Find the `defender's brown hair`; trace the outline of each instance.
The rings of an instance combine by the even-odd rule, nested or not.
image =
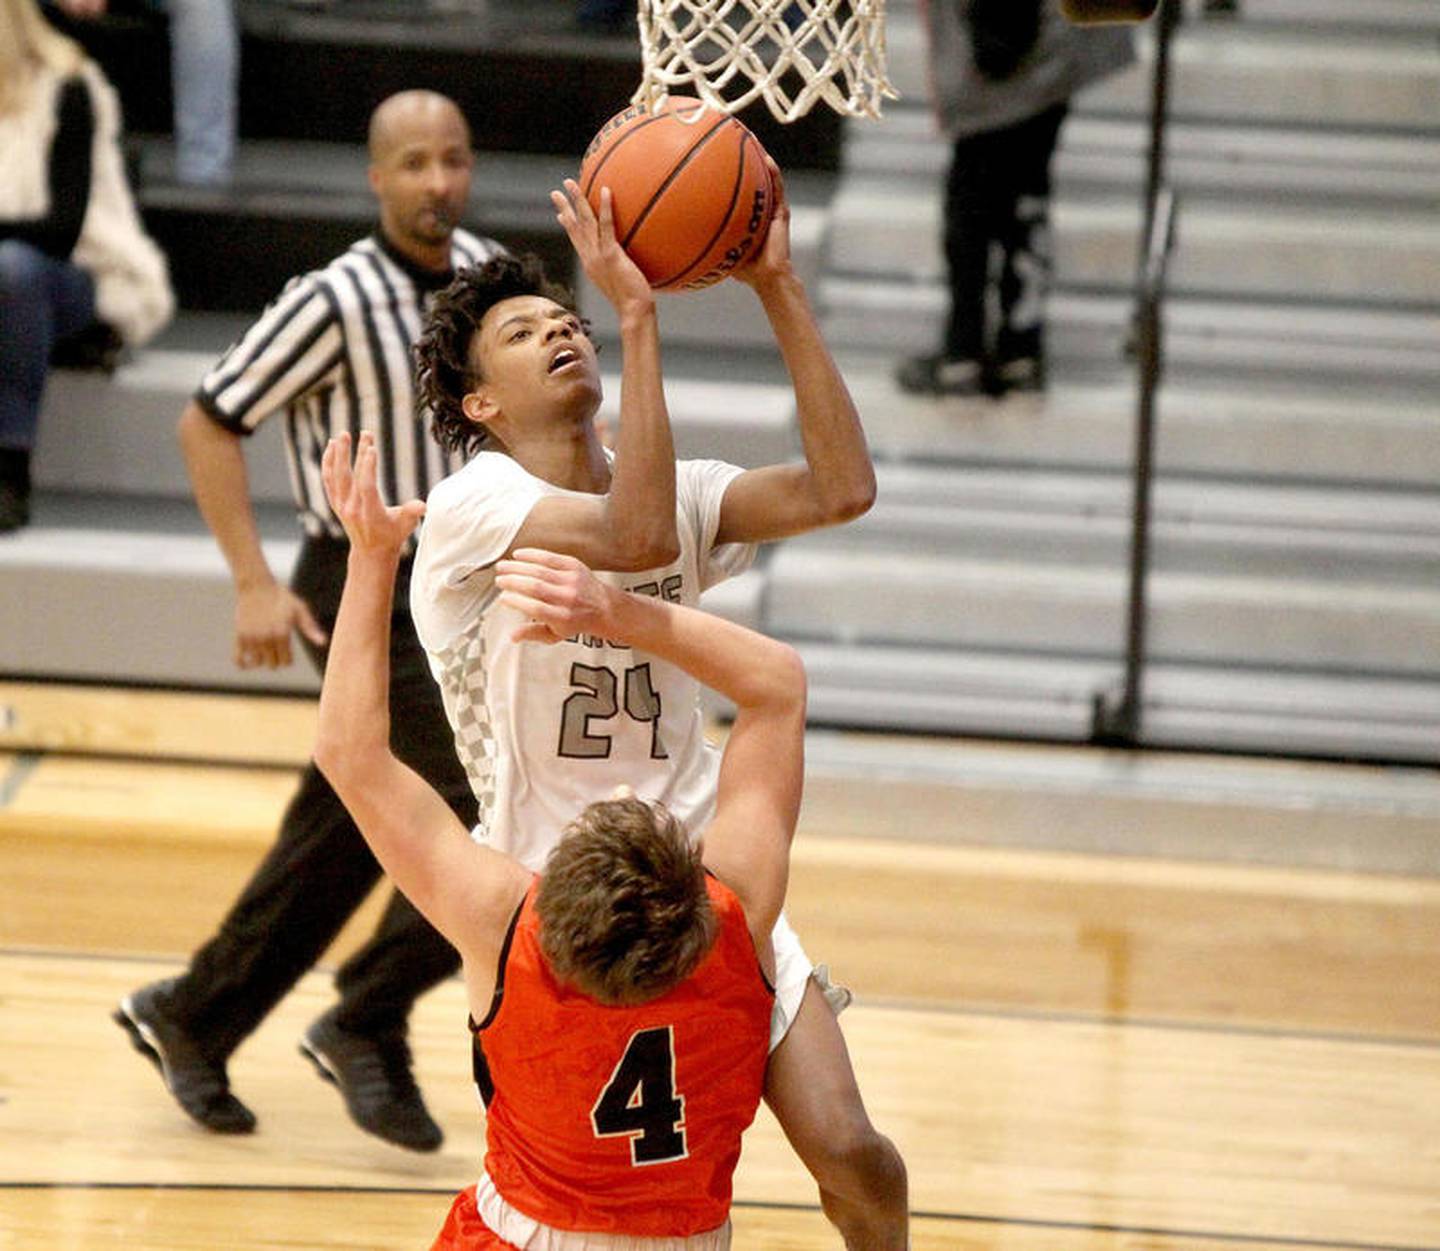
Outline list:
[[[699,963],[713,943],[718,925],[709,901],[699,847],[693,846],[681,823],[663,807],[631,797],[591,803],[571,824],[548,860],[536,898],[541,948],[555,975],[605,1005],[634,1005],[660,996],[684,979]]]

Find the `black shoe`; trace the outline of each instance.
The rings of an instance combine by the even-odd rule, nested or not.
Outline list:
[[[992,374],[992,386],[996,394],[1015,392],[1039,392],[1044,390],[1046,382],[1044,361],[1042,357],[1033,355],[1013,358],[995,363]]]
[[[212,1132],[231,1134],[251,1133],[257,1124],[254,1114],[230,1092],[224,1065],[204,1055],[196,1040],[166,1011],[166,995],[171,983],[161,982],[144,987],[124,998],[112,1018],[129,1033],[134,1048],[156,1064],[171,1094],[190,1117]]]
[[[335,1024],[333,1008],[308,1028],[300,1044],[300,1051],[313,1062],[322,1078],[338,1086],[352,1120],[364,1130],[398,1146],[421,1152],[435,1151],[443,1143],[443,1132],[427,1111],[411,1071],[411,1054],[402,1034],[394,1031],[376,1038],[343,1030]]]
[[[31,453],[26,449],[0,447],[0,533],[8,533],[19,529],[28,524],[30,517],[31,479],[30,472]]]
[[[21,529],[30,522],[29,491],[7,481],[0,481],[0,533],[8,533]]]
[[[902,361],[895,371],[895,378],[902,390],[910,393],[942,396],[979,396],[987,393],[982,366],[978,360],[949,358],[942,355],[912,357]]]

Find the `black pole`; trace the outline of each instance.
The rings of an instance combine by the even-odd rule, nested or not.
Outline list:
[[[1151,228],[1165,172],[1169,85],[1170,72],[1169,67],[1171,38],[1180,18],[1181,0],[1161,0],[1156,25],[1156,45],[1151,90],[1150,129],[1144,198],[1145,220],[1139,243],[1139,258],[1137,266],[1137,279],[1143,281],[1148,262]]]
[[[1166,269],[1173,238],[1174,198],[1165,185],[1166,126],[1168,114],[1169,52],[1172,33],[1179,20],[1181,0],[1160,0],[1151,95],[1151,122],[1143,207],[1143,223],[1138,246],[1134,340],[1139,384],[1133,470],[1132,526],[1123,689],[1117,707],[1108,704],[1103,693],[1096,695],[1093,731],[1097,741],[1128,746],[1137,743],[1142,729],[1143,685],[1146,654],[1147,585],[1150,539],[1150,511],[1156,399],[1163,372],[1163,306]]]

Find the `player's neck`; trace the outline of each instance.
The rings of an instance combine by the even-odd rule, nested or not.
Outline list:
[[[511,455],[527,472],[555,486],[569,490],[602,495],[610,488],[611,473],[608,459],[592,421],[586,420],[571,426],[554,426],[507,448]]]

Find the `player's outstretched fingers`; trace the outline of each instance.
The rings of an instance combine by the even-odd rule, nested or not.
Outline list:
[[[347,432],[331,437],[322,456],[322,480],[327,498],[338,514],[350,492],[351,477],[350,436]]]
[[[611,189],[608,185],[603,185],[600,191],[600,205],[598,217],[598,225],[599,235],[601,242],[613,241],[615,237],[614,220],[613,195]],[[582,195],[581,200],[588,206],[588,201]]]
[[[373,434],[369,432],[362,432],[359,438],[354,465],[355,505],[362,513],[384,507],[377,485],[378,468],[378,453]]]
[[[557,219],[578,250],[597,241],[597,224],[594,212],[574,179],[564,179],[563,190],[552,190],[549,196],[556,209]]]
[[[592,222],[596,219],[594,212],[588,200],[582,192],[578,182],[572,178],[566,178],[563,182],[565,191],[570,200],[577,219],[583,222]]]
[[[549,195],[556,212],[557,222],[570,234],[576,225],[577,221],[572,201],[561,190],[552,190]]]
[[[770,177],[775,214],[789,211],[788,199],[782,172],[778,164],[768,151],[765,155],[765,164]]]

